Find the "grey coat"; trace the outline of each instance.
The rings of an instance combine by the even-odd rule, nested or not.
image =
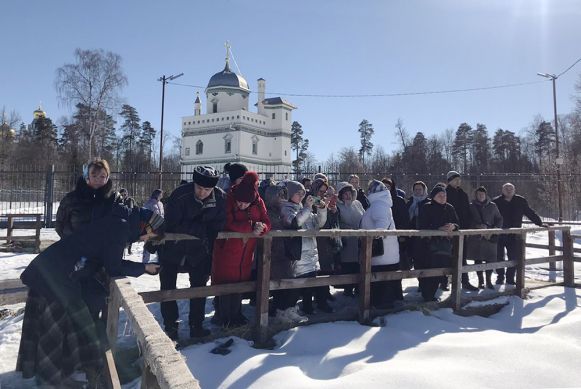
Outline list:
[[[362,217],[365,211],[362,205],[358,200],[354,200],[348,206],[342,201],[337,201],[337,206],[339,209],[339,224],[341,229],[359,229]],[[343,237],[343,247],[340,253],[340,259],[342,263],[350,262],[355,263],[359,262],[359,237]]]
[[[319,209],[317,214],[313,214],[310,207],[305,207],[301,204],[297,204],[290,201],[283,201],[281,208],[281,214],[282,224],[287,228],[291,228],[294,219],[296,219],[296,224],[299,229],[312,230],[317,230],[325,225],[327,217],[327,208]],[[301,259],[298,261],[292,261],[291,265],[294,278],[295,277],[320,270],[317,246],[317,242],[315,237],[302,237]]]
[[[483,205],[474,199],[470,205],[470,228],[475,229],[487,228],[502,228],[503,219],[495,203],[487,199]],[[467,240],[467,259],[477,260],[487,262],[492,262],[496,261],[497,253],[497,245],[498,235],[490,236],[470,236]]]

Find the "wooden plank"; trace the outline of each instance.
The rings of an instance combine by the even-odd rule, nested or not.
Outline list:
[[[0,306],[13,304],[25,302],[27,298],[28,292],[28,288],[24,287],[22,288],[4,290],[0,291]]]
[[[143,300],[132,287],[130,281],[126,279],[116,279],[111,282],[116,294],[119,293],[121,304],[136,337],[143,355],[144,362],[150,369],[161,389],[178,388],[199,388],[199,383],[193,376],[180,353],[176,351],[174,343],[167,337],[152,314],[146,306]]]
[[[309,287],[316,287],[334,285],[345,285],[357,283],[360,281],[359,274],[346,274],[342,275],[328,275],[318,276],[315,278],[305,278],[289,279],[271,280],[269,290],[293,289],[297,289]]]
[[[9,243],[13,240],[11,240],[13,228],[14,228],[14,220],[12,215],[9,215],[7,221],[8,221],[7,230],[7,243]]]
[[[22,283],[21,279],[17,278],[18,279],[12,279],[0,280],[0,290],[11,289],[27,287]]]
[[[268,237],[262,240],[263,248],[263,254],[257,264],[256,302],[256,324],[257,322],[255,338],[258,342],[258,346],[262,345],[266,345],[268,338],[268,324],[269,302],[269,287],[271,264],[271,258],[272,238]]]
[[[575,277],[573,253],[573,242],[570,230],[563,230],[562,234],[564,251],[563,252],[564,256],[563,265],[563,272],[564,282],[565,286],[570,287],[574,287],[575,281],[574,279]]]
[[[0,239],[4,240],[8,240],[16,242],[17,241],[30,241],[34,242],[37,239],[35,235],[31,235],[25,236],[15,235],[17,236],[12,236],[0,237]]]
[[[513,266],[518,266],[518,260],[512,260],[510,261],[491,262],[487,263],[470,265],[463,266],[463,272],[472,272],[476,271],[493,270]]]
[[[152,372],[150,367],[148,366],[150,365],[145,364],[143,368],[141,383],[141,389],[156,389],[160,388],[155,376]]]
[[[461,290],[462,292],[461,279],[463,270],[462,267],[464,248],[464,236],[460,236],[457,243],[458,245],[458,251],[457,255],[453,264],[452,279],[452,288],[451,292],[453,307],[454,310],[457,311],[461,309]]]
[[[118,332],[119,312],[121,302],[119,294],[117,288],[114,288],[114,279],[112,279],[110,283],[110,290],[108,302],[107,313],[106,331],[110,350],[115,351]]]
[[[171,301],[203,297],[212,296],[218,296],[236,293],[241,293],[252,292],[256,290],[256,285],[254,281],[250,281],[248,282],[244,282],[228,284],[214,285],[199,287],[170,290],[143,292],[139,293],[145,303]]]
[[[525,265],[531,265],[545,263],[553,264],[556,262],[563,261],[565,257],[562,255],[558,255],[560,256],[546,257],[540,257],[536,258],[526,259]],[[552,282],[556,281],[550,279],[551,283]]]
[[[555,247],[555,231],[550,230],[552,231],[548,231],[549,256],[554,256],[556,252]],[[556,281],[556,265],[554,262],[550,262],[549,265],[549,280],[553,282]]]
[[[524,298],[523,292],[525,285],[525,276],[526,254],[526,233],[523,233],[521,237],[521,254],[518,260],[518,264],[516,268],[516,294],[522,298]]]
[[[370,298],[371,276],[372,241],[374,236],[366,236],[363,241],[364,243],[360,264],[359,299],[359,323],[368,323],[370,319]]]
[[[106,383],[108,389],[121,389],[121,385],[117,370],[116,368],[112,351],[110,349],[105,352],[105,366],[104,366],[107,378]]]

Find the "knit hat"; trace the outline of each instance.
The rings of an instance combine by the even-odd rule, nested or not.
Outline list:
[[[244,175],[248,170],[248,169],[244,164],[235,162],[233,163],[226,163],[224,167],[224,171],[228,173],[230,180],[232,183],[236,180]]]
[[[328,182],[328,179],[326,175],[322,173],[316,173],[313,177],[312,181],[314,182],[315,180],[320,179],[325,180],[323,181]]]
[[[487,189],[483,186],[478,187],[475,191],[476,192],[482,192],[487,193]]]
[[[356,191],[354,187],[350,184],[347,182],[339,182],[337,185],[337,193],[340,200],[344,192],[349,191],[352,193],[354,200],[356,197]]]
[[[247,171],[243,176],[239,184],[234,185],[231,190],[235,200],[248,203],[252,203],[257,198],[258,194],[257,190],[258,180],[259,179],[257,173],[252,171]]]
[[[289,200],[299,191],[303,191],[303,193],[307,193],[304,187],[300,182],[294,181],[287,181],[286,184],[287,191],[287,195]]]
[[[197,166],[193,173],[193,182],[205,188],[211,188],[215,187],[217,183],[219,178],[218,174],[215,169],[209,166]]]
[[[388,190],[386,186],[383,182],[373,179],[375,180],[370,181],[369,185],[368,186],[368,193],[370,194]]]
[[[456,171],[449,171],[447,174],[447,181],[449,182],[456,178],[456,177],[460,177],[460,174]]]
[[[431,191],[429,197],[433,199],[438,193],[442,192],[446,192],[446,188],[441,184],[436,184]]]
[[[146,208],[139,208],[139,213],[140,221],[142,225],[142,233],[145,233],[145,226],[150,226],[154,232],[158,231],[162,226],[164,222],[164,218],[150,210]]]

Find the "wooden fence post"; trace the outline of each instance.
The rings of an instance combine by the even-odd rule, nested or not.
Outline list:
[[[119,313],[120,305],[120,297],[117,289],[114,284],[114,279],[111,279],[109,286],[110,288],[109,299],[108,304],[106,328],[109,347],[113,353],[115,351],[118,332]]]
[[[554,230],[550,230],[549,229],[548,234],[549,256],[554,256],[556,253],[555,235],[555,231]],[[556,281],[556,263],[554,262],[549,262],[549,281],[554,282]]]
[[[40,253],[40,231],[42,227],[42,222],[40,213],[36,215],[35,232],[35,242],[34,253]]]
[[[11,214],[7,215],[7,238],[6,243],[8,246],[11,242],[11,240],[10,238],[12,237],[14,225],[14,219],[13,215],[9,215]]]
[[[152,372],[150,367],[144,360],[144,363],[141,382],[141,388],[144,389],[156,389],[160,388],[158,381],[156,377]]]
[[[564,256],[563,263],[563,270],[564,282],[565,286],[570,287],[575,287],[574,276],[574,259],[573,240],[572,240],[570,228],[562,229],[562,233],[563,255]]]
[[[458,241],[458,253],[453,265],[452,284],[452,292],[451,292],[453,307],[454,310],[457,311],[461,309],[461,293],[462,289],[461,284],[464,250],[464,235],[460,235]]]
[[[363,324],[368,323],[370,318],[370,300],[371,278],[371,268],[372,248],[373,236],[366,236],[364,240],[364,245],[361,260],[360,278],[359,287],[360,298],[359,317],[359,322]]]
[[[268,323],[269,301],[269,290],[271,262],[272,237],[266,237],[262,239],[263,249],[263,254],[261,259],[257,265],[256,298],[256,339],[259,347],[262,345],[266,345],[268,340]]]
[[[523,298],[523,292],[525,285],[525,275],[526,253],[526,233],[522,233],[521,238],[521,254],[518,259],[518,264],[516,270],[516,293],[519,297]]]

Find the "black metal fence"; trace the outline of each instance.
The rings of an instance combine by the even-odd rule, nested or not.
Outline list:
[[[0,171],[0,215],[11,213],[42,213],[45,226],[51,226],[60,201],[66,193],[73,190],[80,175],[80,171],[61,171],[53,168],[18,167],[8,171]],[[558,214],[556,180],[555,176],[524,173],[485,173],[477,175],[463,175],[463,188],[471,197],[473,189],[485,184],[491,197],[500,194],[503,183],[512,182],[517,188],[517,192],[525,196],[532,207],[546,218],[557,218]],[[111,176],[115,189],[127,188],[131,196],[141,205],[148,199],[152,191],[159,187],[159,172],[112,172]],[[416,173],[389,173],[381,174],[341,172],[325,172],[331,184],[335,185],[341,181],[347,181],[351,174],[358,174],[362,187],[369,179],[387,176],[395,179],[398,187],[410,194],[413,183],[420,180],[425,182],[429,188],[439,182],[445,181],[445,176]],[[574,175],[562,177],[563,215],[566,220],[578,220],[581,216],[581,177]],[[182,179],[191,180],[191,173],[173,172],[164,172],[162,176],[162,188],[166,196],[177,187]],[[269,177],[277,181],[288,179],[300,179],[304,177],[312,177],[316,172],[303,172],[298,175],[290,171],[276,170],[258,171],[261,179]]]

